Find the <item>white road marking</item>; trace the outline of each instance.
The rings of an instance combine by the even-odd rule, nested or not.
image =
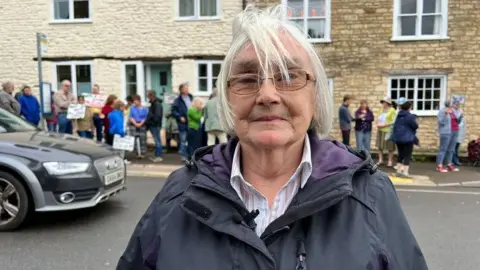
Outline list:
[[[406,192],[423,193],[427,193],[446,194],[451,194],[470,195],[480,195],[480,192],[466,191],[454,191],[442,190],[422,189],[407,189],[397,188],[396,190],[400,192]]]

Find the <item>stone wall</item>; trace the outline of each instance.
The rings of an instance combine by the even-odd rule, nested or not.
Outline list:
[[[388,93],[388,73],[401,70],[417,70],[421,72],[427,70],[434,70],[448,73],[447,84],[447,98],[452,94],[466,95],[466,104],[464,108],[467,124],[467,139],[477,138],[480,134],[480,97],[479,93],[480,61],[480,16],[477,11],[480,6],[480,2],[475,0],[465,0],[449,1],[449,12],[448,33],[449,39],[424,41],[392,41],[393,7],[393,0],[367,0],[361,1],[339,0],[332,0],[331,25],[331,38],[332,42],[315,44],[319,56],[324,62],[328,75],[334,78],[334,94],[336,106],[340,106],[344,94],[354,94],[358,100],[365,98],[377,113],[379,106],[379,100]],[[422,150],[436,149],[438,142],[436,117],[419,117],[420,128],[418,134],[421,142]],[[257,0],[257,5],[263,7],[278,3],[270,0]],[[337,122],[331,135],[340,140],[340,133]],[[351,113],[359,104],[353,104]],[[372,137],[372,146],[377,131]]]
[[[100,84],[104,90],[119,94],[121,90],[121,79],[120,64],[122,60],[155,59],[166,59],[165,61],[178,58],[212,57],[220,57],[224,55],[231,40],[231,23],[234,17],[242,8],[242,1],[232,0],[222,0],[220,6],[221,11],[218,19],[207,20],[183,21],[176,18],[178,1],[166,0],[151,0],[133,1],[119,0],[91,1],[92,23],[52,23],[51,0],[3,0],[0,6],[1,21],[0,34],[0,81],[11,80],[15,83],[34,85],[38,84],[36,56],[36,31],[43,32],[48,36],[48,52],[43,56],[51,60],[60,59],[65,61],[69,58],[88,60],[94,60],[93,66],[95,82]],[[182,75],[175,74],[175,88],[180,81],[194,81],[190,73],[193,67],[189,66],[186,70],[177,69]],[[49,61],[44,61],[45,80],[50,80],[52,75]]]

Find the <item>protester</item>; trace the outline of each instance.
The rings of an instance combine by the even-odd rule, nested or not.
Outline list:
[[[53,95],[54,103],[56,107],[57,116],[59,128],[59,133],[73,134],[73,128],[72,121],[67,118],[68,109],[70,105],[76,103],[76,99],[71,92],[71,83],[68,79],[61,82],[62,88]]]
[[[124,117],[125,105],[122,101],[118,100],[114,102],[113,111],[109,113],[107,119],[108,117],[109,123],[109,130],[106,132],[112,137],[118,135],[122,137],[126,135],[124,123]]]
[[[418,127],[416,116],[410,113],[412,105],[406,98],[402,97],[397,100],[397,105],[401,108],[397,116],[393,126],[392,137],[392,141],[396,143],[397,148],[398,152],[396,169],[397,171],[397,176],[404,177],[409,177],[409,168],[414,146],[416,144],[418,144],[418,140],[416,134]]]
[[[29,122],[34,126],[38,126],[40,121],[40,105],[36,97],[32,95],[32,91],[30,87],[28,86],[24,86],[21,90],[23,94],[19,96],[19,101],[21,109],[21,115]]]
[[[150,131],[155,142],[155,151],[154,156],[150,159],[154,162],[161,162],[163,159],[163,153],[161,137],[160,133],[162,128],[163,112],[163,107],[162,103],[156,96],[156,92],[151,90],[147,92],[147,97],[151,105],[150,105],[147,116],[146,125],[149,131]]]
[[[451,171],[456,172],[460,170],[453,165],[453,156],[455,151],[455,147],[458,141],[459,131],[460,130],[459,125],[463,119],[463,114],[461,110],[454,108],[458,104],[454,104],[450,101],[445,101],[445,107],[440,110],[437,116],[438,120],[438,131],[440,138],[440,145],[438,150],[436,162],[437,166],[436,171],[443,173]]]
[[[103,115],[101,111],[102,107],[89,106],[90,109],[93,115],[93,122],[95,129],[95,134],[97,142],[102,142],[103,138],[103,132],[104,134],[103,128],[105,115]],[[100,86],[98,84],[94,84],[94,85],[92,89],[92,94],[95,95],[99,95],[101,94],[100,90]]]
[[[106,101],[104,106],[101,111],[101,114],[105,115],[104,116],[104,122],[105,142],[110,145],[113,145],[113,134],[112,136],[109,132],[110,125],[109,127],[109,120],[108,115],[113,111],[113,107],[115,103],[117,100],[117,96],[113,95],[109,95]]]
[[[396,148],[395,143],[390,140],[391,134],[391,129],[396,117],[396,105],[392,102],[390,97],[386,97],[379,102],[383,105],[379,115],[377,122],[377,127],[378,129],[376,141],[376,146],[378,150],[378,160],[377,165],[383,165],[383,154],[384,150],[388,151],[388,160],[387,167],[392,168],[393,166],[393,162],[394,152]]]
[[[51,109],[52,111],[50,115],[46,116],[45,118],[47,125],[47,130],[50,132],[57,132],[57,127],[58,121],[57,116],[56,107],[52,102]],[[52,90],[51,94],[53,98],[54,95],[54,92]]]
[[[342,141],[345,145],[349,146],[350,144],[351,122],[355,119],[351,116],[349,109],[350,104],[353,102],[353,97],[349,95],[345,95],[343,99],[343,102],[339,109],[339,118],[340,128],[342,136]]]
[[[166,143],[167,151],[170,151],[172,147],[171,146],[171,141],[174,140],[178,143],[176,144],[179,145],[179,134],[177,121],[175,117],[173,116],[172,111],[172,107],[170,107],[165,116],[166,120],[165,130],[166,136]]]
[[[187,141],[188,126],[187,113],[193,100],[193,96],[189,92],[188,83],[184,83],[179,86],[179,90],[180,94],[174,101],[172,105],[172,114],[177,120],[178,131],[179,131],[180,154],[183,160],[187,160],[188,156],[186,147]]]
[[[80,137],[85,138],[93,139],[93,134],[92,130],[95,128],[93,119],[94,115],[92,108],[88,107],[86,107],[84,117],[76,120],[76,126],[77,132]],[[85,97],[83,96],[79,96],[78,95],[77,100],[79,104],[85,104]]]
[[[203,111],[204,119],[205,130],[207,134],[207,145],[212,145],[216,144],[216,139],[218,139],[220,143],[227,143],[227,137],[220,124],[218,113],[218,103],[217,90],[215,89],[212,94],[210,98],[206,103]]]
[[[13,92],[15,88],[13,83],[8,81],[2,84],[2,90],[0,90],[0,108],[5,110],[11,113],[16,115],[20,115],[21,111],[21,108],[19,103],[12,95]]]
[[[21,90],[14,95],[14,97],[19,103],[20,101],[20,95],[21,97],[24,93],[25,86],[23,86]]]
[[[191,106],[188,110],[187,114],[188,122],[187,148],[188,159],[193,155],[194,151],[202,146],[201,120],[202,118],[204,104],[203,100],[199,98],[195,98]]]
[[[142,159],[147,151],[146,138],[147,137],[146,132],[146,123],[148,111],[142,104],[141,97],[138,95],[133,95],[133,105],[130,109],[130,113],[129,117],[130,125],[129,135],[135,137],[135,141],[139,143],[135,143],[135,150],[137,154],[137,158]]]
[[[372,127],[372,123],[374,120],[374,114],[370,109],[366,100],[362,100],[360,103],[360,106],[355,113],[355,131],[357,147],[358,152],[363,150],[370,152],[371,137]]]
[[[228,133],[234,135],[228,143],[198,149],[191,162],[171,174],[162,190],[156,197],[138,224],[118,265],[117,270],[139,269],[298,269],[405,269],[427,270],[426,262],[404,215],[394,187],[386,174],[378,171],[368,154],[363,155],[344,145],[325,139],[331,130],[333,114],[333,101],[328,93],[328,80],[317,52],[302,31],[291,21],[284,19],[287,10],[278,7],[271,12],[257,12],[250,4],[244,14],[235,19],[231,45],[226,54],[217,82],[219,93],[219,114],[222,124]],[[306,133],[312,122],[312,132]]]
[[[462,166],[462,163],[460,162],[459,151],[460,145],[465,142],[466,136],[466,119],[464,116],[459,124],[459,130],[457,142],[454,153],[453,159],[452,161],[455,166]],[[460,110],[460,103],[456,103],[456,105],[454,106],[456,110]]]

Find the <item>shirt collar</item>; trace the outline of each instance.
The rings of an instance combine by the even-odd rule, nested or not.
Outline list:
[[[310,140],[307,134],[305,137],[304,145],[301,162],[300,163],[290,180],[294,179],[300,174],[301,179],[301,183],[300,187],[303,188],[306,184],[312,172],[312,168],[311,149]],[[235,148],[232,165],[230,180],[231,183],[236,179],[244,180],[241,170],[240,163],[240,144],[238,143]]]

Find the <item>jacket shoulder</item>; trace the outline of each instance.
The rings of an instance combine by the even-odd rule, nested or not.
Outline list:
[[[196,170],[188,168],[186,165],[172,172],[167,179],[164,186],[159,194],[159,200],[165,202],[171,201],[176,198],[183,194],[186,189],[190,186],[191,181],[197,174]]]

